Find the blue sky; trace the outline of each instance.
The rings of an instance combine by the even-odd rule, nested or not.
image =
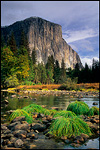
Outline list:
[[[62,27],[62,35],[63,37],[66,41],[79,55],[84,66],[85,62],[89,65],[93,64],[91,63],[93,58],[98,60],[99,58],[99,1],[1,1],[1,25],[3,26],[10,25],[15,22],[18,21],[23,20],[27,18],[37,16],[47,20],[61,25]]]

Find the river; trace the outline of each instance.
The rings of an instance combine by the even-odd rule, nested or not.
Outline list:
[[[22,98],[20,97],[24,95],[20,95],[16,94],[16,97],[12,98],[11,99],[11,95],[15,94],[15,93],[1,92],[1,101],[5,100],[5,96],[7,99],[7,101],[10,103],[7,105],[1,105],[1,123],[2,123],[6,122],[8,117],[6,113],[7,111],[12,110],[20,109],[24,107],[33,103],[35,103],[39,105],[46,105],[46,108],[50,109],[52,107],[58,107],[63,109],[66,110],[69,104],[69,103],[73,102],[77,100],[81,100],[85,102],[90,108],[93,106],[93,102],[96,102],[98,105],[95,106],[99,107],[99,99],[98,97],[84,97],[80,98],[72,97],[72,98],[67,95],[58,95],[60,96],[52,95],[45,95],[47,96],[41,95],[35,96],[32,94],[27,96],[30,96],[27,98]],[[72,147],[68,144],[64,145],[64,149],[81,149],[94,148],[99,149],[99,137],[96,137],[96,138],[88,140],[87,142],[82,145],[81,146],[81,147],[76,148]],[[19,97],[21,98],[18,98]]]

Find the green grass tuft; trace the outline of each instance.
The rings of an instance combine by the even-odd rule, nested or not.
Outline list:
[[[41,113],[45,115],[50,115],[50,111],[47,109],[42,107],[42,106],[35,104],[31,104],[27,106],[22,109],[24,110],[30,114],[31,114],[35,112]]]
[[[26,110],[20,109],[15,110],[9,117],[8,120],[12,121],[14,118],[22,116],[25,116],[26,120],[28,123],[32,123],[33,121],[33,120],[32,116],[25,111]]]
[[[76,114],[74,112],[70,111],[63,110],[58,112],[57,112],[53,115],[54,119],[55,117],[59,117],[62,116],[66,118],[76,116]]]
[[[87,115],[89,110],[89,107],[85,102],[81,101],[77,101],[70,103],[67,108],[67,111],[72,111],[73,112],[77,115]]]
[[[99,115],[99,108],[95,106],[93,106],[93,107],[89,109],[88,113],[88,117],[89,116]]]
[[[53,135],[58,137],[67,136],[69,138],[73,136],[77,136],[82,134],[83,133],[88,135],[92,135],[92,134],[89,127],[83,120],[76,116],[75,116],[71,118],[59,117],[53,121],[53,123],[51,124],[49,133]]]

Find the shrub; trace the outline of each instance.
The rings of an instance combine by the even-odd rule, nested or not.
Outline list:
[[[78,90],[79,88],[77,85],[77,79],[75,79],[71,80],[71,78],[67,78],[67,81],[58,88],[58,90]]]
[[[28,123],[32,123],[33,121],[33,120],[32,116],[28,114],[25,110],[21,109],[19,109],[15,110],[9,117],[8,120],[12,121],[14,118],[21,116],[25,116],[26,120]]]
[[[76,116],[70,118],[60,117],[59,117],[53,121],[53,123],[51,124],[49,133],[53,135],[58,137],[67,136],[69,138],[73,136],[77,136],[82,134],[83,133],[89,135],[91,135],[92,134],[88,125],[82,120]]]
[[[99,115],[99,108],[95,106],[93,106],[93,107],[89,109],[88,113],[88,117],[89,116]]]
[[[77,115],[83,115],[81,114],[86,115],[87,115],[87,114],[89,110],[89,106],[84,102],[80,101],[77,101],[70,103],[67,108],[68,111],[72,111],[73,112]]]
[[[75,116],[77,115],[73,112],[71,111],[61,110],[63,111],[56,112],[53,117],[57,117],[62,116],[66,118]]]
[[[9,77],[4,81],[6,82],[4,82],[7,87],[14,87],[18,85],[19,85],[18,79],[17,79],[16,75],[13,75]]]

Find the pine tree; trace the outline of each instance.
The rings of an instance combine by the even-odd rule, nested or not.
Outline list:
[[[60,71],[59,62],[56,60],[54,68],[54,79],[55,83],[59,83],[60,77]]]
[[[61,68],[61,80],[65,81],[66,79],[66,71],[65,66],[64,59],[62,59]]]
[[[1,47],[2,49],[5,45],[5,41],[3,35],[1,35]]]
[[[13,53],[16,55],[17,53],[17,49],[16,42],[14,37],[14,33],[12,31],[12,33],[8,40],[8,45]]]
[[[36,57],[36,53],[35,49],[33,49],[32,54],[32,59],[33,65],[36,64],[37,60]]]
[[[29,45],[28,40],[26,35],[25,37],[25,32],[23,30],[21,33],[20,43],[20,47],[19,45],[20,49],[20,53],[24,55],[25,54],[27,53],[29,57],[30,53]]]

